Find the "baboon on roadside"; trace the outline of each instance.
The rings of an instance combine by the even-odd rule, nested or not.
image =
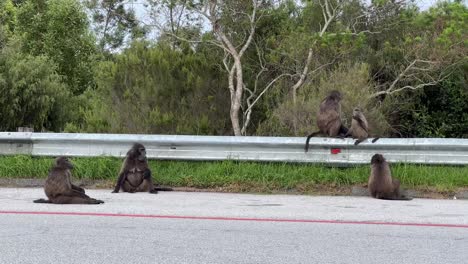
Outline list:
[[[317,113],[317,118],[316,122],[319,129],[319,131],[312,133],[307,136],[305,148],[305,152],[308,152],[310,138],[316,135],[320,134],[325,135],[329,137],[337,137],[345,135],[348,131],[348,129],[342,125],[341,118],[341,106],[340,102],[342,98],[340,91],[332,90],[328,95],[321,103],[319,109]]]
[[[368,138],[369,137],[368,128],[368,123],[362,111],[359,107],[357,107],[353,109],[353,112],[351,126],[348,131],[344,136],[345,137],[351,135],[353,139],[357,139],[353,145],[357,145]],[[372,143],[376,142],[379,138],[373,138]]]
[[[126,157],[121,168],[116,185],[112,193],[118,193],[120,189],[126,192],[134,193],[135,192],[142,192],[157,193],[158,190],[163,191],[172,191],[172,188],[162,187],[154,187],[151,174],[151,170],[149,169],[146,155],[146,151],[145,147],[141,144],[135,143],[127,153]]]
[[[85,190],[71,183],[71,170],[74,167],[67,157],[57,157],[54,165],[50,171],[45,183],[44,188],[45,193],[49,200],[43,199],[34,200],[34,203],[42,203],[65,204],[100,204],[105,202],[92,198],[85,194]]]
[[[388,163],[385,159],[381,154],[375,154],[371,159],[371,173],[368,182],[368,188],[370,193],[372,197],[379,199],[396,200],[412,200],[412,198],[404,194],[402,194],[402,190],[400,188],[400,181],[392,178],[390,168]]]

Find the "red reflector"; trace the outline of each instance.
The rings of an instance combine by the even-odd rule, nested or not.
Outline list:
[[[332,148],[334,149],[331,149],[331,154],[337,154],[341,153],[341,149],[336,148]]]

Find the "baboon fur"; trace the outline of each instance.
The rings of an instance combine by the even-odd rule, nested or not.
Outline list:
[[[372,197],[379,199],[396,200],[412,200],[412,198],[407,196],[400,188],[400,181],[392,178],[390,167],[388,163],[385,159],[381,154],[375,154],[371,159],[371,171],[370,176],[368,182],[368,188],[370,193]]]
[[[135,143],[128,152],[120,170],[117,182],[113,191],[113,193],[118,193],[120,189],[125,192],[131,192],[129,193],[140,192],[147,192],[156,194],[158,190],[163,191],[171,191],[171,188],[163,187],[155,187],[152,180],[151,170],[149,168],[146,155],[146,150],[144,146],[139,143]]]
[[[345,135],[344,137],[351,135],[353,139],[357,139],[353,145],[357,145],[368,138],[369,136],[368,128],[368,124],[367,120],[362,111],[359,107],[353,108],[353,112],[351,126],[348,131]],[[379,138],[373,138],[372,143],[376,142]]]
[[[342,96],[339,91],[333,90],[328,95],[321,103],[318,111],[316,121],[319,131],[312,133],[307,136],[305,148],[305,152],[308,152],[310,138],[319,134],[324,135],[330,137],[337,137],[345,135],[348,131],[348,129],[342,125],[341,116],[341,104]]]
[[[71,181],[71,170],[73,169],[73,165],[67,157],[57,157],[54,165],[50,171],[45,183],[44,188],[45,193],[49,200],[44,199],[40,199],[33,201],[36,203],[69,204],[100,204],[105,202],[92,198],[85,194],[85,190],[82,188],[72,184]]]

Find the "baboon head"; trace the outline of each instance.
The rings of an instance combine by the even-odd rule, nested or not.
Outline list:
[[[335,90],[333,90],[329,92],[328,98],[329,100],[333,100],[337,102],[341,101],[342,99],[342,95],[339,91]]]
[[[362,109],[359,107],[355,107],[353,110],[353,116],[358,116],[362,113]]]
[[[376,154],[372,156],[371,160],[371,164],[379,164],[385,162],[385,157],[384,159],[383,155],[379,154]]]
[[[55,166],[59,168],[66,169],[73,169],[74,167],[73,165],[67,157],[59,156],[61,157],[57,157],[55,161]]]
[[[145,147],[141,144],[139,143],[135,143],[132,147],[127,154],[127,155],[133,159],[139,159],[137,160],[142,161],[146,160],[146,151]]]

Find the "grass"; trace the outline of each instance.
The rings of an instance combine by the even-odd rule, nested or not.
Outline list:
[[[155,181],[163,185],[178,187],[189,187],[240,192],[271,192],[294,191],[304,193],[313,192],[320,188],[330,189],[348,187],[358,185],[363,186],[367,183],[370,167],[366,166],[359,166],[348,168],[332,168],[315,164],[269,163],[225,161],[221,162],[158,161],[153,160],[149,162]],[[420,189],[433,189],[440,192],[447,192],[468,186],[468,166],[441,166],[392,164],[392,174],[400,180],[405,188]],[[54,158],[24,156],[0,156],[0,178],[46,178]],[[75,166],[73,173],[74,179],[108,180],[112,182],[116,179],[122,160],[117,158],[109,158],[75,158],[71,159]]]

